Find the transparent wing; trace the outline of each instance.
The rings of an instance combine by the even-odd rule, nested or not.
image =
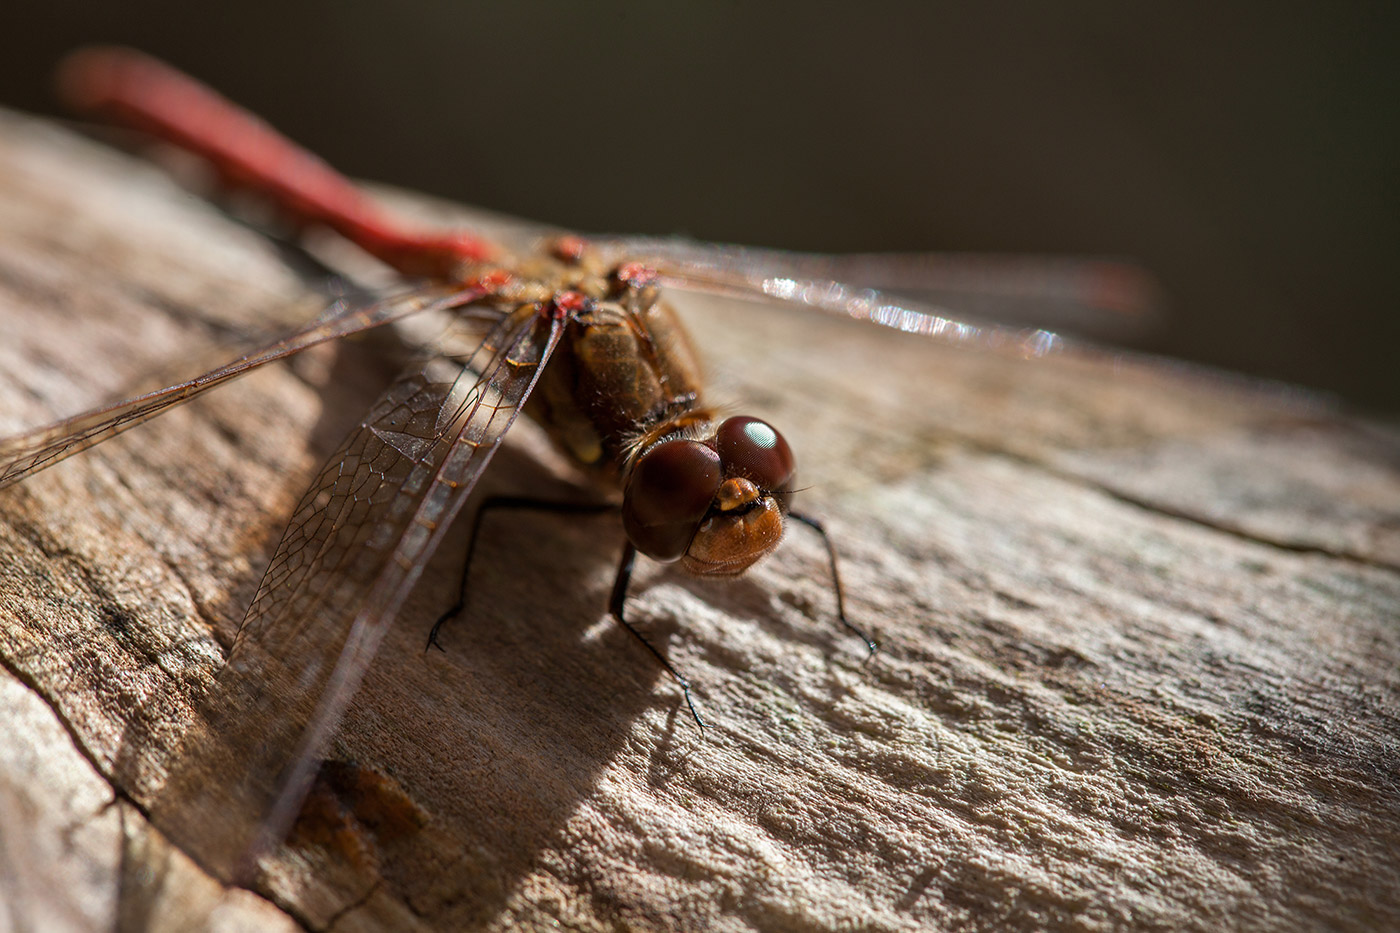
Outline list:
[[[659,269],[666,284],[685,290],[741,296],[763,296],[836,312],[903,330],[956,339],[994,339],[1005,344],[1009,327],[1029,332],[1065,330],[1090,339],[1119,341],[1141,339],[1159,323],[1160,292],[1153,277],[1140,267],[1122,260],[1069,257],[960,254],[871,254],[819,255],[656,238],[617,238],[594,241],[611,256],[638,258]]]
[[[297,507],[237,637],[230,659],[204,707],[207,729],[190,737],[166,800],[173,805],[162,817],[212,861],[243,877],[252,863],[226,864],[230,857],[254,858],[289,829],[314,773],[320,750],[353,695],[386,630],[530,392],[561,334],[564,322],[527,308],[503,317],[471,351],[430,360],[397,380],[326,464]]]
[[[9,486],[38,471],[146,421],[217,386],[268,363],[294,355],[312,346],[382,325],[419,312],[450,309],[475,302],[486,294],[482,287],[456,285],[428,285],[363,306],[338,302],[311,324],[234,361],[195,378],[138,397],[87,412],[29,432],[0,440],[0,489]]]

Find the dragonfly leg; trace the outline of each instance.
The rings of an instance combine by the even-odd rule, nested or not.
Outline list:
[[[625,546],[609,601],[609,611],[616,621],[637,638],[670,675],[681,688],[688,707],[697,724],[703,729],[706,725],[693,702],[690,683],[648,639],[625,618],[623,610],[637,552],[635,546],[629,541]]]
[[[465,607],[470,570],[479,535],[487,513],[494,510],[507,509],[540,511],[561,514],[598,514],[618,510],[616,505],[605,503],[584,503],[515,496],[491,496],[484,500],[474,515],[469,541],[463,562],[456,600],[437,620],[430,631],[425,649],[432,648],[444,650],[438,640],[439,631],[446,623],[460,614]]]
[[[866,632],[849,621],[845,612],[843,588],[839,572],[836,551],[824,526],[819,520],[801,513],[789,512],[788,517],[811,528],[820,536],[828,554],[829,566],[835,592],[838,619],[843,626],[862,640],[869,651],[867,659],[875,654],[879,646]]]

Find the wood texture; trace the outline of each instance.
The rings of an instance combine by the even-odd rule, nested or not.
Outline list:
[[[721,391],[782,428],[800,457],[806,509],[827,519],[841,550],[852,614],[883,643],[871,662],[834,623],[819,543],[797,528],[776,556],[733,584],[697,582],[653,565],[641,570],[630,610],[694,682],[711,730],[690,723],[675,689],[603,609],[621,539],[614,518],[511,517],[490,523],[473,573],[470,612],[445,633],[446,654],[422,652],[425,630],[450,598],[465,540],[457,528],[397,622],[332,746],[349,783],[368,790],[272,861],[252,891],[222,886],[196,838],[169,839],[155,827],[195,704],[219,665],[300,486],[394,371],[379,340],[356,341],[265,370],[0,493],[0,700],[10,737],[0,748],[0,923],[8,929],[452,929],[562,926],[573,929],[1384,929],[1400,923],[1400,433],[1289,389],[1257,387],[1155,360],[1071,352],[1036,360],[953,348],[792,310],[715,300],[682,304]],[[312,298],[266,243],[138,162],[20,117],[4,116],[0,133],[0,429],[7,434],[84,408],[199,360],[211,342],[306,307]],[[482,484],[494,492],[567,492],[575,480],[533,427],[520,425]],[[375,805],[422,818],[396,827]]]

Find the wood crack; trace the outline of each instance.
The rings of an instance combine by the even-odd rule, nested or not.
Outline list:
[[[1400,573],[1400,564],[1347,549],[1300,543],[1251,531],[1240,525],[1209,517],[1187,509],[1175,507],[1118,489],[1099,480],[1053,464],[1045,459],[1008,447],[1000,446],[966,434],[953,434],[962,445],[979,453],[1030,467],[1039,472],[1082,489],[1097,492],[1113,500],[1165,518],[1176,520],[1225,535],[1240,541],[1294,554],[1316,556],[1353,563],[1360,566],[1392,573]]]

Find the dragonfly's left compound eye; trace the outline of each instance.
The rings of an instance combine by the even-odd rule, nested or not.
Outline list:
[[[719,489],[721,481],[721,455],[707,445],[692,440],[672,440],[658,445],[641,456],[633,467],[624,493],[623,516],[625,532],[639,551],[658,561],[675,561],[683,555]]]
[[[783,492],[793,479],[795,470],[795,459],[785,439],[769,424],[757,418],[745,416],[727,418],[719,427],[716,437],[716,447],[726,476],[742,477],[751,481],[759,488],[771,492]]]

